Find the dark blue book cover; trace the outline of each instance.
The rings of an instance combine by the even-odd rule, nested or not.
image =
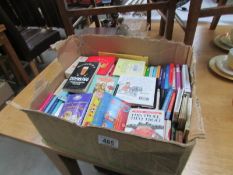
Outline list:
[[[90,102],[92,97],[92,94],[70,94],[69,96],[68,94],[67,100],[64,105],[60,113],[59,117],[60,117],[78,125],[81,125],[85,115]]]

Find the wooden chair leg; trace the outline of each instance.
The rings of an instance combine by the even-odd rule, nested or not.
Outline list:
[[[160,24],[159,33],[160,36],[163,36],[165,32],[165,28],[166,22],[161,16]],[[162,12],[160,13],[162,13],[166,16],[167,11],[164,9],[160,11]]]
[[[170,0],[169,3],[169,5],[167,11],[167,20],[165,28],[165,38],[169,40],[173,39],[172,38],[173,30],[174,26],[175,12],[177,0]]]
[[[221,17],[221,15],[217,15],[219,16],[214,16],[209,29],[211,30],[215,30],[219,21]],[[218,6],[221,6],[226,4],[227,0],[221,0],[218,2]]]
[[[31,60],[29,64],[32,71],[35,77],[36,76],[39,74],[39,71],[36,64],[36,60],[34,58],[32,61]]]
[[[147,11],[147,22],[148,30],[151,30],[151,10],[149,11]],[[147,0],[147,3],[150,3],[149,0]]]
[[[202,0],[191,0],[190,5],[189,11],[188,18],[185,31],[184,43],[188,45],[192,45],[194,38],[194,37],[196,30],[197,25],[200,12],[201,8]]]

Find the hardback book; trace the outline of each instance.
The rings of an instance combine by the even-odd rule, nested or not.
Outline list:
[[[174,72],[174,64],[172,63],[170,64],[169,65],[169,87],[171,88],[172,87],[173,89],[173,79],[175,79]]]
[[[98,62],[100,63],[100,67],[97,73],[99,75],[107,75],[112,67],[115,63],[116,59],[114,56],[91,56],[85,61],[88,62]]]
[[[118,82],[119,77],[103,76],[99,75],[95,75],[89,87],[87,92],[89,93],[93,93],[97,91],[100,92],[107,92],[111,94],[113,94],[114,91]]]
[[[131,104],[136,106],[153,107],[154,103],[155,90],[156,84],[156,78],[152,77],[138,77],[124,76],[120,76],[118,83],[118,88],[116,92],[116,96],[125,101]]]
[[[160,110],[151,109],[133,108],[131,108],[129,113],[126,125],[125,132],[131,133],[137,135],[138,135],[149,138],[164,139],[165,128],[164,111]]]
[[[69,96],[68,94],[67,100],[64,104],[62,109],[59,115],[59,117],[64,119],[73,123],[76,123],[77,125],[81,125],[87,110],[92,97],[92,94],[70,94]]]
[[[124,131],[126,124],[128,116],[129,111],[130,109],[130,105],[127,103],[123,101],[116,97],[112,96],[112,99],[111,99],[107,109],[104,115],[104,118],[102,126],[106,128],[114,129],[120,131]]]
[[[191,121],[192,107],[192,98],[190,97],[188,98],[187,111],[187,119],[185,124],[184,137],[184,143],[187,143],[188,139],[189,132],[190,128]]]
[[[113,75],[118,76],[126,75],[129,76],[144,76],[146,65],[144,61],[140,61],[125,59],[119,58],[114,70]]]
[[[89,86],[89,85],[93,78],[96,72],[98,71],[99,63],[95,62],[79,62],[77,66],[68,79],[66,83],[63,88],[66,91],[74,93],[79,93],[86,92]]]
[[[85,62],[86,61],[88,57],[82,56],[81,56],[77,58],[75,62],[73,62],[71,66],[65,70],[65,77],[68,78],[69,78],[69,77],[77,66],[79,62]]]
[[[100,103],[103,96],[103,92],[98,92],[98,91],[94,93],[93,94],[92,99],[87,110],[85,117],[83,121],[82,126],[90,126],[92,123],[93,122],[96,111]]]

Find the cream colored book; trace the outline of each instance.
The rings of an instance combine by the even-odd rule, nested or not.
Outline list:
[[[144,76],[145,72],[146,66],[144,61],[140,61],[125,59],[119,58],[114,70],[113,75],[116,76],[120,76],[124,75],[131,76]]]

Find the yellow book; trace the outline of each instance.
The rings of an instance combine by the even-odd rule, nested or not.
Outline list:
[[[127,59],[140,61],[144,61],[146,65],[148,65],[149,59],[149,57],[147,56],[145,56],[134,55],[126,54],[112,53],[106,52],[98,52],[98,55],[101,56],[115,56],[117,58],[123,58]]]
[[[144,76],[146,67],[145,62],[146,61],[140,61],[125,59],[119,58],[114,70],[113,75],[116,76],[126,75],[129,76]]]
[[[91,125],[93,120],[94,120],[95,113],[100,103],[103,96],[103,92],[95,92],[93,95],[92,99],[87,110],[86,114],[82,123],[82,126],[89,126]]]

